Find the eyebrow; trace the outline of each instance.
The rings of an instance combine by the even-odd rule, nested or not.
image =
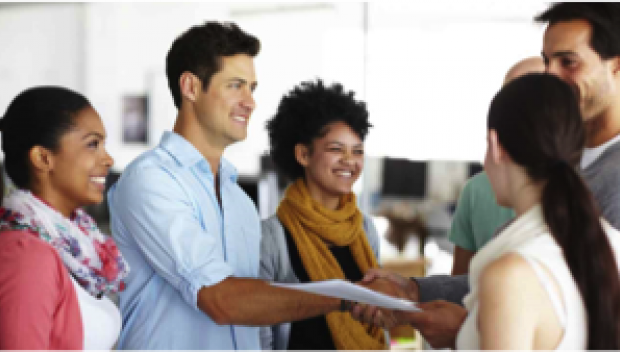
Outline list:
[[[81,139],[83,140],[89,138],[91,136],[95,136],[101,139],[105,139],[105,136],[98,132],[89,132]]]
[[[233,77],[228,80],[228,82],[236,82],[241,83],[247,85],[248,83],[248,81],[242,78],[238,77]],[[256,88],[258,84],[257,82],[251,82],[253,83],[249,85],[252,90],[256,89]]]
[[[556,51],[552,53],[551,57],[559,57],[574,56],[578,57],[577,53],[567,50],[559,50],[561,51]],[[543,51],[541,54],[544,59],[548,59],[548,58]]]
[[[336,144],[340,146],[344,146],[346,144],[336,141],[331,141],[327,143],[327,145],[334,144]],[[352,146],[355,148],[359,148],[364,146],[364,144],[362,143]]]

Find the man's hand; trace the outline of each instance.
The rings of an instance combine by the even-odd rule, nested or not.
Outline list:
[[[354,319],[369,324],[382,327],[386,329],[390,329],[397,325],[397,322],[393,312],[387,309],[382,309],[377,307],[359,303],[352,306],[351,313]],[[396,285],[386,279],[379,277],[367,282],[358,282],[358,284],[374,291],[382,293],[393,297],[402,298],[407,298],[403,291]]]
[[[362,280],[362,284],[368,284],[380,278],[384,279],[392,283],[395,290],[400,293],[397,297],[407,299],[416,303],[419,300],[418,287],[416,283],[412,280],[391,272],[384,269],[369,269]]]
[[[373,290],[379,292],[395,297],[413,301],[417,298],[417,285],[411,280],[402,277],[386,270],[378,269],[369,269],[360,284]],[[376,325],[388,329],[401,324],[392,311],[363,304],[356,304],[351,311],[353,318],[368,324]]]
[[[419,312],[395,312],[395,316],[400,323],[407,323],[419,331],[429,344],[434,348],[455,348],[456,337],[468,313],[462,306],[452,303],[444,301],[435,301],[431,302],[418,304],[418,307],[423,311]]]

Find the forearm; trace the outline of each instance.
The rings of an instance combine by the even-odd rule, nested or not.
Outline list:
[[[469,267],[471,260],[475,253],[474,251],[471,251],[455,245],[452,273],[453,276],[468,274],[469,270]]]
[[[445,275],[436,275],[423,278],[412,278],[416,283],[418,287],[419,301],[422,302],[428,302],[438,300],[444,300],[461,305],[464,297],[469,293],[468,275],[449,276]]]
[[[229,278],[214,286],[202,288],[198,294],[198,305],[200,309],[211,317],[216,323],[224,325],[272,325],[284,322],[300,320],[328,313],[340,309],[340,299],[316,295],[295,290],[290,290],[272,286],[264,281],[255,279]]]

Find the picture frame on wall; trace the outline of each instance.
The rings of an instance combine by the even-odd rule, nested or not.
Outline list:
[[[149,125],[148,116],[148,100],[146,95],[125,95],[122,99],[122,136],[123,143],[130,144],[135,144],[148,145],[148,129]]]

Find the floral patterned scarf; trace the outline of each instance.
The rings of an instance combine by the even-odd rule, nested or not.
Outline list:
[[[0,213],[0,231],[9,230],[23,230],[28,231],[56,249],[66,267],[81,286],[93,296],[98,297],[107,292],[117,293],[125,288],[123,280],[129,272],[129,267],[122,257],[112,238],[104,235],[100,232],[92,218],[83,210],[78,208],[73,219],[69,219],[36,197],[31,192],[24,190],[13,190],[4,198]]]

